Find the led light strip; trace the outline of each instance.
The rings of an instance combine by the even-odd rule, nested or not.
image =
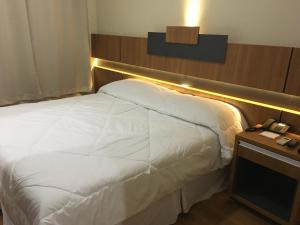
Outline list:
[[[223,94],[206,90],[195,88],[185,85],[178,84],[170,82],[152,78],[137,74],[108,67],[104,66],[100,66],[93,63],[93,67],[99,68],[105,70],[122,74],[128,75],[134,77],[143,79],[168,85],[181,88],[190,90],[206,94],[215,96],[229,99],[241,102],[247,103],[272,109],[282,111],[293,114],[300,115],[300,111],[295,110],[282,107],[264,103],[250,100],[233,96]]]

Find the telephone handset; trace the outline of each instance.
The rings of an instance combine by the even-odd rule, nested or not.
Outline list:
[[[262,129],[271,131],[277,133],[281,134],[285,134],[291,127],[288,125],[284,123],[278,123],[276,120],[276,119],[271,118],[269,119],[262,125]]]
[[[262,129],[267,130],[271,127],[272,124],[276,122],[276,119],[272,118],[267,119],[264,123],[263,122]]]

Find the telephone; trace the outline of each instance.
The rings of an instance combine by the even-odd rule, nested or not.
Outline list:
[[[281,134],[285,134],[291,127],[288,125],[284,123],[278,123],[276,120],[276,119],[271,118],[269,119],[262,125],[262,129],[271,131],[277,133]]]

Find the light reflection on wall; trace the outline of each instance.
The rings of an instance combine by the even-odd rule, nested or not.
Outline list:
[[[98,58],[95,58],[91,57],[90,59],[91,71],[93,71],[94,67],[98,65]]]
[[[201,14],[201,6],[202,0],[185,0],[185,26],[193,27],[196,26],[200,26]]]

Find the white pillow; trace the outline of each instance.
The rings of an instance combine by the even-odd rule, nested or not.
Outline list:
[[[146,108],[190,122],[199,125],[210,128],[213,131],[218,135],[221,147],[222,155],[224,164],[228,164],[232,156],[232,152],[234,145],[235,135],[243,130],[244,125],[246,126],[245,120],[239,110],[231,105],[223,102],[207,98],[193,96],[179,93],[175,91],[159,86],[155,84],[133,79],[127,79],[108,84],[102,87],[99,92],[107,94],[125,100],[133,102]]]

